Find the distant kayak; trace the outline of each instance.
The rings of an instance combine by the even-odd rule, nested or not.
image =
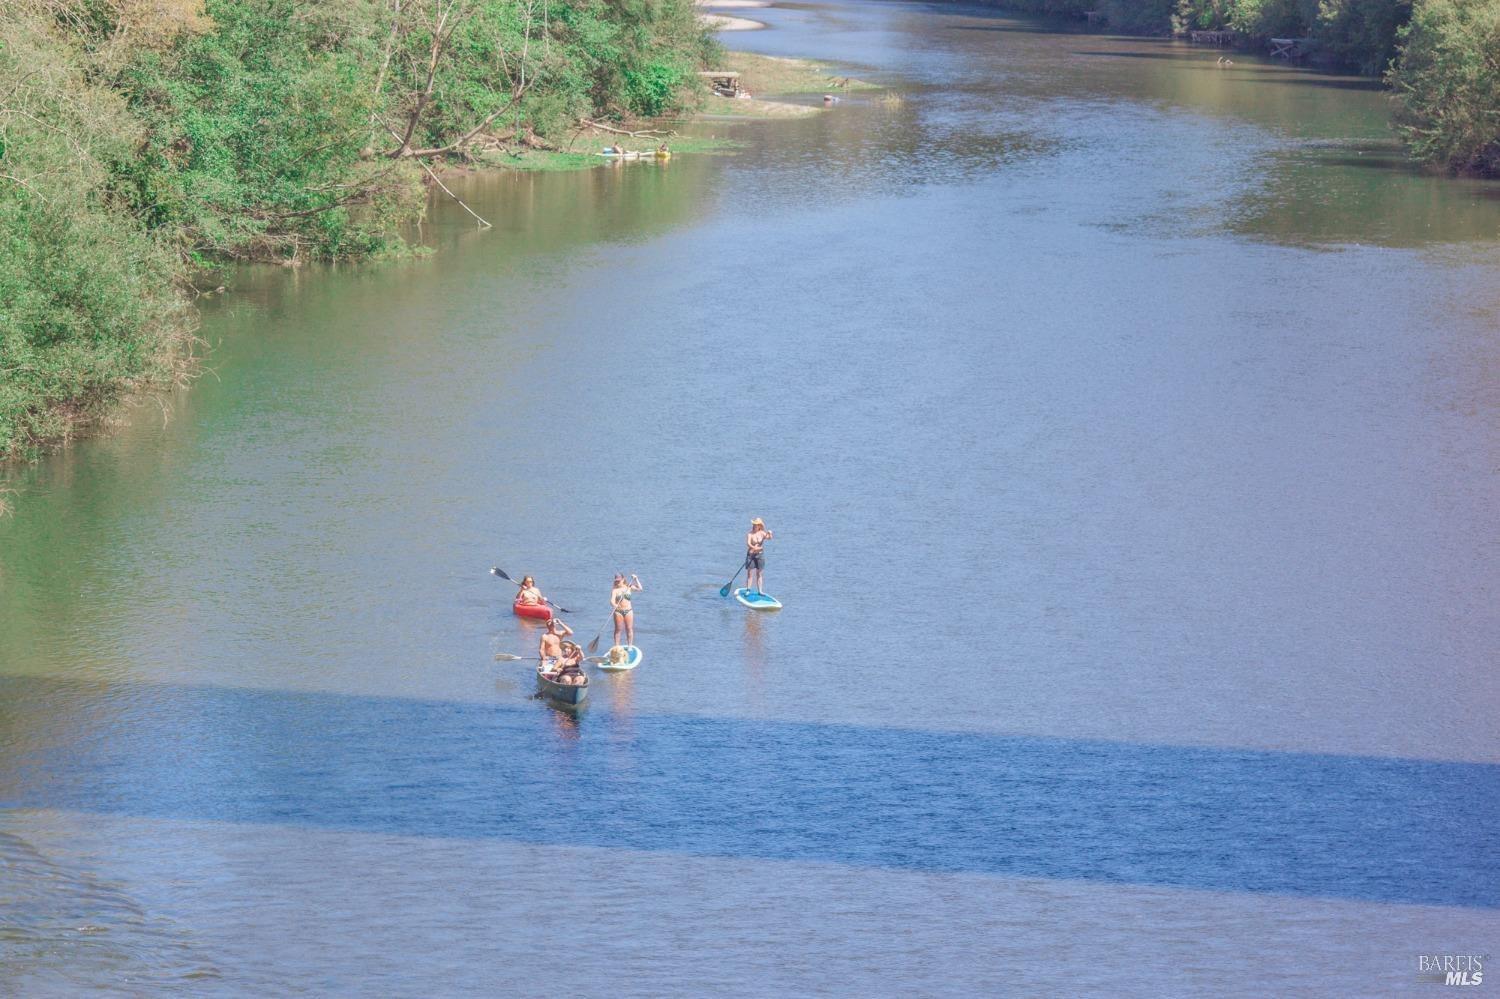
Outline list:
[[[526,618],[540,620],[550,620],[552,616],[552,611],[550,607],[544,604],[524,604],[516,601],[513,605],[513,611],[516,616]]]
[[[778,610],[782,608],[781,602],[766,593],[754,592],[742,587],[733,591],[735,597],[741,604],[752,609],[761,610]]]
[[[605,157],[624,159],[628,160],[641,158],[644,155],[638,151],[634,151],[616,152],[612,150],[604,150],[598,154]]]
[[[605,661],[598,664],[600,669],[606,671],[624,671],[636,668],[643,659],[643,652],[637,647],[630,645],[613,647],[605,657]]]

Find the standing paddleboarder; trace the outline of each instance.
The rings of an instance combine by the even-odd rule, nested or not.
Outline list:
[[[631,594],[642,591],[642,586],[638,576],[632,575],[628,582],[624,573],[617,573],[614,577],[610,597],[612,608],[614,647],[634,645],[634,618]],[[626,639],[621,643],[622,634]]]
[[[753,594],[763,593],[764,542],[773,538],[773,532],[767,529],[762,519],[757,517],[752,519],[750,530],[746,537],[747,551],[746,559],[747,577],[746,589]]]

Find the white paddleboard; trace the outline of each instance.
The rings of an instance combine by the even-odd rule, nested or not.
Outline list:
[[[606,661],[598,664],[600,669],[606,671],[622,671],[634,669],[639,665],[643,658],[643,654],[639,647],[632,646],[614,647],[605,656]],[[624,653],[623,659],[619,659],[614,655],[615,649],[623,649]]]
[[[778,610],[782,608],[782,604],[776,599],[768,594],[757,592],[753,592],[744,587],[733,590],[735,598],[743,605],[749,608],[759,610]]]

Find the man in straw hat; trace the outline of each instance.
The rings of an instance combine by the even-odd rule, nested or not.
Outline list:
[[[747,576],[747,590],[756,594],[763,592],[764,543],[773,537],[773,533],[766,528],[762,518],[752,518],[750,531],[747,535],[747,554],[746,558]]]

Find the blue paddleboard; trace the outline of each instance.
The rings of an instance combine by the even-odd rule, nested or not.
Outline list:
[[[637,647],[631,646],[613,647],[605,656],[606,662],[598,664],[601,670],[610,671],[622,671],[636,668],[640,663],[643,657],[642,651]],[[613,655],[616,648],[622,648],[625,654],[622,660]]]
[[[782,608],[782,604],[772,596],[757,591],[753,592],[745,588],[737,588],[733,592],[736,599],[745,606],[757,610],[777,610]]]

